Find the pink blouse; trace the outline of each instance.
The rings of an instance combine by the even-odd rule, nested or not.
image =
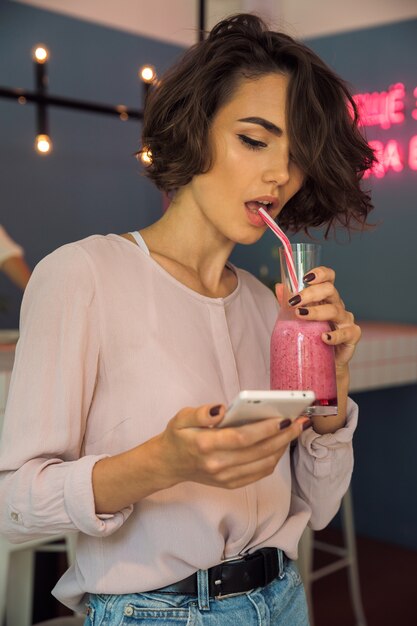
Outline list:
[[[351,441],[357,418],[357,406],[350,400],[347,426],[334,434],[320,435],[310,429],[302,434],[297,445],[281,459],[272,475],[244,488],[229,490],[187,482],[153,494],[113,515],[95,515],[91,475],[94,464],[101,458],[128,450],[161,432],[170,418],[182,407],[213,403],[229,403],[240,389],[269,389],[269,342],[278,307],[273,293],[246,271],[232,267],[239,279],[236,290],[225,298],[210,298],[199,294],[177,281],[141,248],[115,234],[94,236],[61,247],[39,263],[27,287],[22,307],[21,326],[0,448],[0,528],[10,541],[19,542],[54,534],[80,530],[76,560],[54,588],[54,595],[67,606],[82,612],[86,592],[119,594],[139,592],[165,586],[232,556],[266,546],[281,547],[290,558],[297,558],[297,543],[308,521],[316,529],[324,527],[335,514],[348,487],[353,465]]]

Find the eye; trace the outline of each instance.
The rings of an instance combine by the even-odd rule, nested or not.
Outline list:
[[[267,147],[267,144],[261,141],[256,140],[242,134],[238,134],[237,136],[238,136],[240,140],[244,145],[250,149],[255,150],[259,150],[259,149]]]

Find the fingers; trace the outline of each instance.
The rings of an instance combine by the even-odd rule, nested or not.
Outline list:
[[[353,317],[351,313],[347,312],[341,304],[322,303],[317,305],[301,306],[301,305],[295,308],[295,315],[301,319],[333,322],[338,325],[345,324],[353,323]]]
[[[295,307],[309,306],[315,303],[321,303],[325,302],[340,307],[344,311],[344,305],[337,290],[334,285],[335,277],[335,272],[331,268],[323,267],[318,267],[307,273],[303,280],[308,283],[308,287],[295,294],[289,298],[289,305]]]
[[[347,311],[338,291],[334,285],[335,273],[331,268],[323,267],[315,268],[304,277],[308,279],[309,286],[291,297],[288,302],[294,309],[296,315],[302,319],[309,319],[319,321],[327,321],[332,322],[338,326],[347,325],[354,325],[354,319],[353,314]],[[338,335],[334,335],[335,340]]]
[[[326,282],[335,283],[335,271],[332,269],[324,266],[320,266],[309,271],[304,277],[304,281],[310,285]]]
[[[319,321],[325,321],[333,323],[334,327],[322,333],[322,338],[324,342],[330,345],[342,345],[354,347],[359,342],[361,335],[361,330],[359,326],[355,324],[353,314],[343,308],[342,304],[337,305],[333,304],[321,304],[319,305],[304,307],[298,307],[295,312],[300,319]]]
[[[259,453],[266,455],[270,453],[270,446],[281,445],[286,445],[299,436],[302,431],[302,423],[296,421],[290,422],[289,426],[283,429],[280,428],[281,421],[276,419],[266,419],[261,421],[255,422],[237,427],[227,427],[222,429],[218,429],[215,433],[209,433],[217,436],[207,438],[202,443],[203,447],[203,451],[208,453],[214,450],[230,452],[236,450],[240,452],[251,449],[248,458],[242,454],[243,463],[251,459],[252,454],[255,456]]]
[[[193,407],[186,407],[180,410],[171,421],[174,427],[178,429],[193,428],[204,428],[216,426],[223,419],[226,409],[223,404],[207,404],[197,408]]]
[[[322,266],[313,269],[304,276],[304,282],[308,284],[308,288],[301,291],[297,294],[291,297],[290,301],[290,305],[299,305],[300,303],[307,304],[321,301],[325,299],[330,302],[340,302],[340,297],[334,286],[335,278],[335,272],[330,268]],[[282,303],[283,295],[283,285],[278,282],[275,286],[275,293],[280,304]]]
[[[294,308],[295,315],[301,320],[310,320],[326,322],[330,323],[330,328],[322,333],[321,337],[324,343],[335,346],[336,366],[343,366],[347,365],[354,353],[356,345],[361,337],[361,329],[355,322],[353,314],[345,309],[345,305],[334,285],[335,273],[331,268],[321,266],[313,269],[304,276],[304,281],[309,286],[296,294],[292,295],[288,302],[290,306]]]
[[[322,338],[327,344],[332,345],[338,345],[342,344],[354,347],[359,341],[361,337],[361,328],[356,324],[351,324],[353,325],[341,326],[336,329],[327,333],[323,333]]]
[[[307,421],[308,425],[312,421],[302,418],[291,423],[289,427],[281,431],[276,426],[272,431],[274,435],[264,439],[265,429],[260,429],[261,422],[251,425],[263,431],[262,435],[254,435],[247,426],[221,429],[214,432],[199,433],[198,441],[199,457],[199,469],[208,476],[208,482],[227,488],[235,488],[255,481],[273,472],[279,460],[285,453],[291,441],[299,436],[304,429],[303,426]],[[250,444],[253,438],[258,439],[261,437],[260,441]],[[267,422],[277,422],[271,419]]]
[[[308,305],[312,303],[316,303],[324,300],[330,303],[340,303],[340,296],[333,283],[329,282],[325,282],[318,285],[309,286],[290,298],[289,301],[290,306],[297,306]]]
[[[291,422],[282,421],[284,428],[280,428],[282,420],[272,418],[237,427],[214,428],[221,422],[225,412],[225,405],[204,405],[197,408],[188,407],[181,410],[168,424],[163,436],[167,457],[171,456],[173,469],[177,482],[188,480],[226,488],[235,488],[240,485],[249,484],[271,473],[291,442],[299,436],[303,430],[303,424],[311,421],[304,417]]]

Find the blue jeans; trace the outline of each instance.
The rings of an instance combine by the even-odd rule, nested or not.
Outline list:
[[[149,592],[121,595],[90,595],[88,606],[88,615],[83,626],[154,626],[158,624],[173,626],[308,626],[309,622],[305,595],[300,576],[294,562],[290,561],[283,568],[279,576],[268,585],[242,594],[216,599],[208,597],[207,572],[202,570],[198,571],[198,597],[173,593]],[[169,591],[169,585],[163,591]]]

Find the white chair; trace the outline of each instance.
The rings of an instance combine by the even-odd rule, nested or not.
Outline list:
[[[329,575],[343,568],[348,568],[349,587],[351,600],[357,626],[367,626],[361,598],[358,568],[351,490],[348,490],[342,501],[341,508],[341,517],[344,542],[343,547],[333,545],[326,542],[314,540],[314,532],[308,528],[304,532],[299,545],[299,559],[298,563],[300,572],[305,588],[310,618],[310,626],[314,626],[314,621],[312,595],[312,582],[324,576]],[[333,562],[316,570],[313,569],[313,552],[314,548],[333,554],[340,557]]]
[[[72,535],[60,535],[32,541],[21,544],[12,544],[0,535],[0,624],[7,626],[31,626],[33,601],[35,553],[41,551],[66,552],[69,563],[73,563],[76,536],[76,532]]]
[[[35,552],[43,551],[66,552],[69,564],[73,563],[75,556],[75,548],[77,533],[72,534],[52,536],[19,544],[12,544],[0,535],[0,626],[31,626],[33,601]],[[8,389],[10,381],[11,369],[0,371],[0,434],[1,432]]]

